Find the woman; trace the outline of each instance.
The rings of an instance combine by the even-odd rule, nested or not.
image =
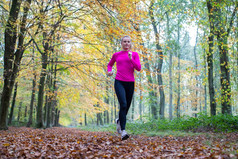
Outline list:
[[[131,39],[129,36],[126,36],[122,37],[121,42],[122,51],[114,53],[107,67],[108,75],[111,76],[113,75],[112,68],[115,62],[117,63],[117,71],[114,84],[115,90],[120,106],[119,117],[120,118],[116,120],[117,126],[117,130],[121,135],[121,139],[124,140],[128,139],[129,137],[125,130],[126,122],[126,116],[130,107],[134,91],[134,85],[135,81],[134,74],[134,70],[135,68],[138,72],[139,71],[141,70],[141,66],[139,56],[137,52],[134,52],[130,51],[131,47]]]

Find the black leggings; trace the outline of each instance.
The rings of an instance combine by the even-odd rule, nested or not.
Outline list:
[[[120,105],[119,118],[120,123],[121,127],[121,130],[125,130],[126,122],[126,116],[130,107],[130,106],[132,99],[134,91],[134,82],[127,82],[116,80],[115,81],[114,85],[116,94]]]

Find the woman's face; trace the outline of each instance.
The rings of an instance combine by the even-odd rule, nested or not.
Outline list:
[[[131,46],[131,39],[128,37],[124,37],[121,42],[122,49],[125,51],[130,50]]]

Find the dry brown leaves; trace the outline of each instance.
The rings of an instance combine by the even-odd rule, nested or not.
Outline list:
[[[6,131],[0,131],[0,158],[15,158],[19,157],[26,158],[147,158],[221,158],[238,158],[238,146],[237,141],[238,137],[237,133],[228,134],[222,139],[218,137],[211,140],[204,136],[188,137],[175,137],[171,136],[163,137],[159,137],[131,136],[127,141],[121,141],[119,136],[110,133],[102,132],[89,132],[71,128],[58,128],[42,129],[24,128],[26,127],[16,128],[11,127]],[[212,144],[205,144],[207,140],[212,141]]]

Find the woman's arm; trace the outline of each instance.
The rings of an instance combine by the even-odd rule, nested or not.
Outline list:
[[[142,70],[141,69],[141,66],[139,56],[137,52],[133,52],[132,54],[132,58],[131,61],[134,66],[134,68],[138,71]]]
[[[116,60],[115,55],[114,53],[111,59],[108,64],[107,69],[108,73],[106,73],[110,76],[113,75],[112,70],[114,64]]]

